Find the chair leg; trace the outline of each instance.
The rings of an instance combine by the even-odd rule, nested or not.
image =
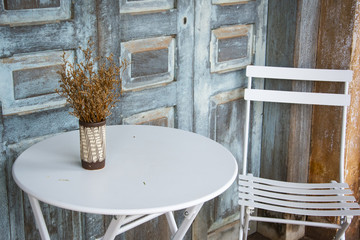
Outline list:
[[[239,240],[243,240],[244,226],[243,228],[244,224],[245,206],[241,205],[240,208],[240,216],[239,223],[240,221],[239,236]]]
[[[245,215],[243,229],[243,239],[246,240],[248,235],[249,226],[250,216],[253,212],[254,208],[250,207],[246,207],[245,210]]]
[[[353,217],[352,216],[348,216],[346,217],[345,218],[345,222],[344,220],[341,224],[341,229],[338,230],[335,237],[335,240],[345,240],[345,233],[347,229],[351,223]]]

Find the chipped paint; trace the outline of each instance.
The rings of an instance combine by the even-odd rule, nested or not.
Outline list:
[[[252,25],[235,25],[237,26],[224,27],[216,29],[212,31],[218,40],[219,39],[224,39],[237,37],[244,36],[248,35],[248,32],[251,31]]]

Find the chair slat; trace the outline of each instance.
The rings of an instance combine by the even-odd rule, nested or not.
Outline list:
[[[291,208],[281,207],[267,204],[250,201],[242,200],[237,201],[240,205],[263,209],[280,212],[285,213],[313,216],[349,216],[360,215],[360,210],[316,210],[312,209],[310,210]]]
[[[316,189],[296,188],[287,188],[276,186],[272,186],[261,184],[256,183],[242,182],[241,185],[263,190],[282,193],[296,194],[301,195],[301,194],[306,195],[322,195],[343,194],[352,194],[352,191],[349,189]]]
[[[242,196],[244,200],[249,200],[278,206],[294,208],[313,209],[343,209],[358,208],[358,204],[353,202],[332,202],[328,203],[324,202],[319,203],[307,202],[289,201],[285,198],[281,199],[282,200],[265,197],[254,195],[243,194],[240,196]]]
[[[250,77],[263,78],[281,79],[296,80],[319,81],[338,82],[351,82],[353,73],[351,70],[344,70],[322,69],[296,68],[275,67],[263,66],[254,66],[248,65],[246,71],[246,76]],[[292,76],[291,78],[288,76]]]
[[[345,195],[317,195],[313,196],[305,195],[297,195],[286,193],[283,194],[266,191],[239,186],[238,188],[239,192],[239,197],[243,197],[244,194],[249,193],[256,195],[262,195],[260,196],[270,197],[278,199],[286,199],[290,201],[297,201],[318,202],[325,202],[344,201],[348,201],[355,202],[356,200],[354,196],[350,195],[351,196]]]
[[[246,100],[256,101],[271,102],[285,103],[300,104],[304,104],[332,106],[350,106],[350,95],[340,94],[321,93],[305,92],[283,91],[271,90],[249,89],[245,89],[244,98]]]
[[[339,183],[335,182],[327,183],[306,183],[290,182],[286,182],[275,180],[263,178],[255,177],[250,174],[247,175],[239,174],[239,177],[240,185],[242,181],[247,182],[252,182],[264,184],[268,185],[281,186],[281,187],[294,188],[314,189],[333,188],[349,188],[348,184],[346,183]]]

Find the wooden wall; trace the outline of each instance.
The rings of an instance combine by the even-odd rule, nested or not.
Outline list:
[[[307,182],[310,147],[311,113],[313,109],[309,106],[264,103],[264,121],[262,133],[261,167],[260,174],[263,177],[280,180],[300,182]],[[319,1],[310,0],[296,1],[275,1],[269,1],[267,45],[266,65],[271,66],[300,67],[315,68],[316,54],[318,23]],[[305,235],[305,228],[301,226],[265,223],[258,223],[258,231],[262,234],[272,239],[297,239]],[[273,81],[265,80],[265,88],[274,89],[311,91],[312,87],[312,83],[300,84],[295,82],[285,81]],[[271,215],[275,214],[267,211],[265,212],[259,212],[264,215]],[[284,216],[290,218],[300,218],[297,216]]]
[[[359,199],[359,96],[359,19],[359,1],[354,0],[338,1],[316,0],[280,1],[269,1],[267,52],[267,65],[319,68],[348,69],[354,70],[354,78],[349,90],[352,95],[352,103],[348,113],[347,145],[346,156],[346,179]],[[338,167],[339,141],[340,130],[334,127],[341,119],[341,113],[337,110],[319,107],[312,109],[293,107],[281,107],[275,104],[264,104],[264,123],[262,147],[261,174],[266,177],[277,179],[297,181],[327,182],[333,179],[338,179]],[[273,239],[296,239],[300,236],[305,234],[304,228],[299,228],[273,224],[259,224],[259,231]],[[289,85],[285,82],[276,86],[267,80],[264,87],[293,89],[300,88],[310,91],[320,89],[332,92],[342,91],[338,85],[320,84],[299,86],[295,85]],[[306,228],[306,235],[318,239],[329,239],[334,235],[334,231],[318,228]],[[347,239],[359,239],[359,221],[356,217],[347,233]],[[303,134],[297,136],[290,129],[301,130]],[[274,146],[280,151],[280,155],[275,155],[272,151]],[[299,125],[297,119],[305,119],[305,125]],[[281,143],[277,146],[273,143],[275,139],[281,139]],[[271,162],[278,159],[276,156],[281,156],[282,162],[275,163]],[[266,119],[275,117],[275,122]],[[311,153],[310,163],[306,160]],[[335,221],[330,218],[322,221]]]

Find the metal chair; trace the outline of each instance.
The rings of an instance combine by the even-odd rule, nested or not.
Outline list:
[[[339,229],[334,239],[340,239],[345,233],[354,215],[360,215],[360,207],[348,186],[344,181],[344,157],[347,107],[350,103],[350,96],[348,93],[348,87],[349,83],[352,79],[352,71],[348,70],[332,70],[312,69],[290,68],[255,66],[248,66],[246,70],[246,75],[248,78],[248,86],[245,90],[244,97],[246,101],[246,112],[244,142],[243,165],[243,173],[239,175],[239,204],[241,205],[240,226],[240,239],[247,239],[249,221],[257,221],[304,225]],[[343,107],[341,142],[341,146],[339,166],[340,176],[340,183],[333,181],[329,183],[295,183],[278,181],[255,177],[251,174],[247,174],[248,137],[250,118],[250,101],[273,102],[282,103],[339,106]],[[341,82],[345,85],[343,94],[336,94],[274,90],[256,89],[252,89],[253,78],[280,79],[314,81]],[[262,217],[252,215],[254,208],[258,208],[268,210],[285,213],[308,216],[337,216],[341,218],[340,224],[333,224],[307,221]]]

